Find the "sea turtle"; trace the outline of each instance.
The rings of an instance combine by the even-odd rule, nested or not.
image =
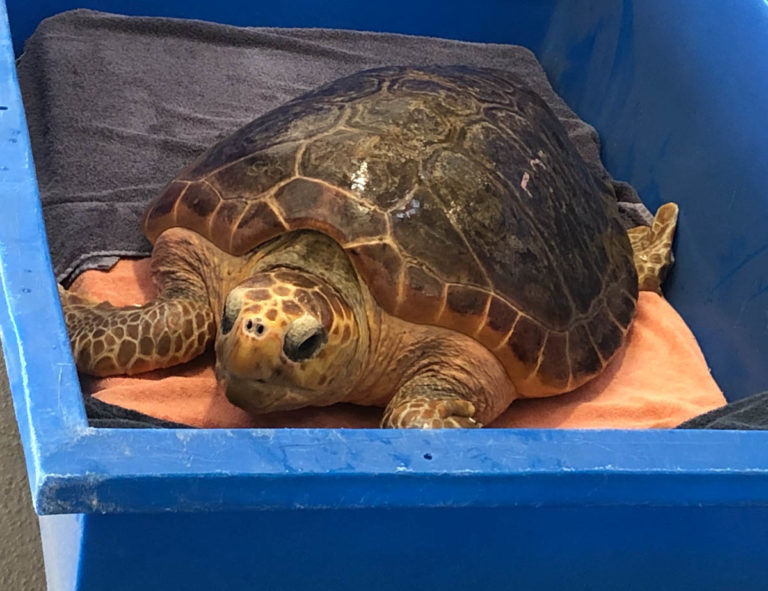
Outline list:
[[[612,187],[588,169],[550,108],[518,79],[503,71],[459,66],[382,68],[360,72],[328,84],[263,115],[212,147],[168,184],[148,207],[142,230],[153,244],[152,271],[159,293],[152,302],[136,308],[91,302],[62,289],[61,296],[77,368],[90,375],[132,374],[186,362],[215,342],[217,376],[231,402],[255,413],[347,402],[385,406],[383,427],[476,427],[494,420],[515,398],[548,396],[572,390],[599,373],[623,343],[635,313],[639,279],[628,234],[620,225]],[[660,273],[671,263],[671,241],[677,210],[672,203],[660,210],[655,226],[632,230],[642,285],[658,290]]]

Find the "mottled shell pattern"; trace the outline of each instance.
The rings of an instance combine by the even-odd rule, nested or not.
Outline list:
[[[542,99],[512,75],[502,71],[458,66],[394,67],[364,71],[326,85],[256,119],[210,149],[166,187],[148,208],[143,230],[151,241],[167,228],[179,226],[196,231],[230,254],[242,255],[283,232],[310,228],[331,235],[346,252],[384,311],[412,322],[452,328],[476,339],[497,355],[520,392],[531,397],[570,390],[597,374],[622,344],[635,310],[638,284],[627,234],[620,225],[612,189],[595,178],[570,141],[563,126]]]

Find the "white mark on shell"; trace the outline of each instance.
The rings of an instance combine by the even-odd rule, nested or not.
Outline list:
[[[395,216],[399,219],[409,219],[413,215],[417,213],[421,206],[420,201],[414,198],[407,204],[405,209],[396,213]]]
[[[358,192],[363,192],[368,184],[369,178],[367,161],[363,161],[358,168],[358,169],[352,176],[351,190]]]
[[[523,174],[520,184],[521,188],[525,191],[530,194],[530,193],[527,188],[528,184],[530,180],[530,175],[526,170]]]

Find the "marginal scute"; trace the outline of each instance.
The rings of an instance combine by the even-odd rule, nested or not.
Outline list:
[[[440,325],[449,326],[465,334],[475,334],[481,327],[484,321],[484,314],[491,296],[486,290],[464,285],[449,285],[447,289],[446,304],[441,315],[438,320]]]
[[[492,330],[498,333],[506,335],[512,328],[519,315],[517,311],[506,302],[495,296],[491,299],[486,322],[487,326]]]
[[[623,329],[628,328],[633,319],[636,306],[636,300],[632,299],[626,292],[622,290],[620,285],[613,284],[606,287],[605,292],[606,303],[613,317]]]
[[[407,290],[401,303],[396,312],[401,317],[424,323],[431,323],[435,322],[437,314],[443,302],[443,295],[444,283],[432,274],[419,265],[410,264],[405,268],[404,279]]]
[[[211,186],[204,182],[196,182],[189,185],[180,198],[175,209],[175,220],[176,224],[204,235],[208,234],[208,228],[210,221],[210,215],[214,212],[220,201],[218,194]]]
[[[225,250],[230,250],[229,238],[235,230],[236,224],[240,219],[247,204],[246,200],[230,197],[221,202],[213,215],[213,218],[210,224],[210,239],[221,248]]]
[[[194,216],[200,218],[205,218],[216,209],[220,200],[217,192],[208,183],[194,183],[189,186],[181,199],[181,204]]]
[[[545,337],[545,332],[540,325],[526,317],[520,317],[516,323],[513,332],[508,339],[507,344],[508,348],[514,353],[521,362],[534,368],[538,359]]]
[[[599,372],[603,366],[602,362],[594,346],[587,330],[583,325],[578,325],[569,332],[568,349],[568,355],[573,379],[576,385],[583,383],[583,381]]]
[[[189,185],[185,182],[173,181],[167,185],[153,201],[145,214],[143,221],[143,229],[148,238],[152,241],[164,230],[173,225],[176,221],[170,215],[182,195]]]
[[[586,326],[595,345],[600,356],[604,359],[609,359],[619,348],[623,340],[623,335],[620,329],[611,316],[606,308],[602,312],[586,323]]]
[[[538,370],[538,374],[543,377],[543,381],[547,382],[558,388],[566,389],[571,373],[570,365],[568,355],[568,333],[549,332],[541,354],[541,360]]]

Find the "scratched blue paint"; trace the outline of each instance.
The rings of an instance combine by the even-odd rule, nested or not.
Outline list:
[[[768,546],[768,434],[757,432],[493,430],[458,432],[339,430],[94,430],[87,426],[52,277],[27,134],[13,66],[13,56],[42,17],[75,6],[65,1],[9,1],[13,44],[0,1],[0,331],[35,504],[41,520],[51,590],[320,588],[338,589],[495,588],[687,589],[766,588],[762,567]],[[599,0],[590,3],[558,2],[367,2],[350,11],[345,3],[304,0],[264,3],[218,2],[93,2],[76,4],[138,14],[193,16],[237,24],[350,27],[525,44],[535,50],[559,92],[602,133],[606,162],[615,176],[633,182],[651,207],[671,198],[682,203],[677,265],[668,295],[697,334],[717,377],[732,399],[767,386],[768,364],[764,363],[768,301],[767,182],[768,31],[764,0],[739,0],[728,3]]]

